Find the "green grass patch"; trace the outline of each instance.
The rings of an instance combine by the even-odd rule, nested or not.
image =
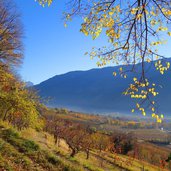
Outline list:
[[[8,129],[1,131],[1,134],[2,138],[14,146],[17,147],[20,152],[25,153],[31,153],[39,150],[39,146],[34,142],[33,141],[21,138],[17,132],[13,129],[9,128],[11,129]]]

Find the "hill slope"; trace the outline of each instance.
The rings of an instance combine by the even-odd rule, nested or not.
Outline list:
[[[96,150],[91,151],[91,155],[89,160],[86,160],[84,153],[80,152],[73,158],[69,157],[68,150],[65,143],[60,143],[60,147],[55,146],[53,136],[45,132],[38,132],[32,129],[24,130],[19,132],[14,129],[7,126],[2,122],[0,122],[0,170],[5,171],[66,171],[102,171],[106,170],[113,171],[140,171],[144,168],[151,171],[158,171],[159,167],[149,164],[143,161],[138,160],[124,155],[111,154],[106,152],[102,152],[99,155],[99,151],[94,151]]]
[[[61,107],[79,111],[83,112],[102,113],[108,113],[115,112],[126,114],[130,113],[130,110],[133,103],[130,101],[129,97],[125,97],[122,93],[128,86],[132,81],[132,79],[135,75],[131,73],[128,75],[127,79],[124,79],[119,76],[115,77],[113,75],[113,71],[118,71],[119,67],[118,66],[114,67],[108,67],[100,69],[94,69],[86,71],[75,71],[60,75],[55,76],[43,82],[38,85],[34,86],[41,96],[46,98],[51,96],[51,99],[48,104],[49,106],[56,107]],[[171,99],[171,71],[169,71],[162,76],[158,71],[154,73],[155,69],[153,63],[151,64],[147,63],[146,66],[148,78],[149,78],[157,84],[161,84],[163,88],[159,87],[160,94],[158,97],[158,101],[161,107],[161,111],[168,115],[171,110],[171,106],[169,102]],[[140,68],[139,63],[136,67]],[[168,61],[171,61],[169,58]]]

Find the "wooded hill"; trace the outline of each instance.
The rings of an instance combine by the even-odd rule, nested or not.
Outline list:
[[[109,114],[113,113],[118,114],[130,115],[132,109],[135,105],[135,101],[129,97],[122,94],[127,88],[130,83],[132,83],[134,77],[137,76],[137,73],[128,73],[127,78],[123,78],[119,75],[115,77],[113,76],[113,72],[118,72],[120,67],[125,68],[127,67],[127,70],[133,66],[117,66],[115,67],[109,67],[89,70],[87,71],[75,71],[60,75],[57,75],[33,87],[38,91],[38,94],[43,98],[48,99],[46,105],[53,107],[67,108],[71,110],[79,111],[87,113],[92,113]],[[148,76],[151,82],[154,82],[157,86],[157,90],[160,94],[155,98],[158,103],[159,111],[165,114],[165,116],[169,116],[171,109],[170,105],[171,97],[171,76],[170,78],[171,70],[167,71],[164,75],[161,75],[159,71],[156,71],[155,62],[146,63],[146,68]],[[168,60],[163,61],[163,65],[171,59],[166,59]],[[137,64],[136,67],[140,69],[140,64]]]

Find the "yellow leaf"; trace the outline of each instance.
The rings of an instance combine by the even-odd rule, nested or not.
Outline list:
[[[145,60],[149,63],[152,61],[149,59]]]
[[[168,32],[168,35],[171,36],[171,32]]]
[[[111,17],[114,13],[114,11],[111,11],[108,13]]]
[[[113,72],[113,75],[116,76],[118,74],[115,72]]]
[[[133,79],[134,82],[138,80],[137,79],[135,76]]]
[[[136,14],[136,13],[138,9],[139,8],[132,8],[131,10],[131,14],[134,14],[132,15]]]

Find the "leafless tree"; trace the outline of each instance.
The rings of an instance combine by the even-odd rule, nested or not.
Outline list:
[[[0,66],[18,65],[20,63],[23,56],[23,52],[22,35],[22,28],[20,20],[20,16],[18,13],[14,4],[11,0],[1,0],[0,3]]]

